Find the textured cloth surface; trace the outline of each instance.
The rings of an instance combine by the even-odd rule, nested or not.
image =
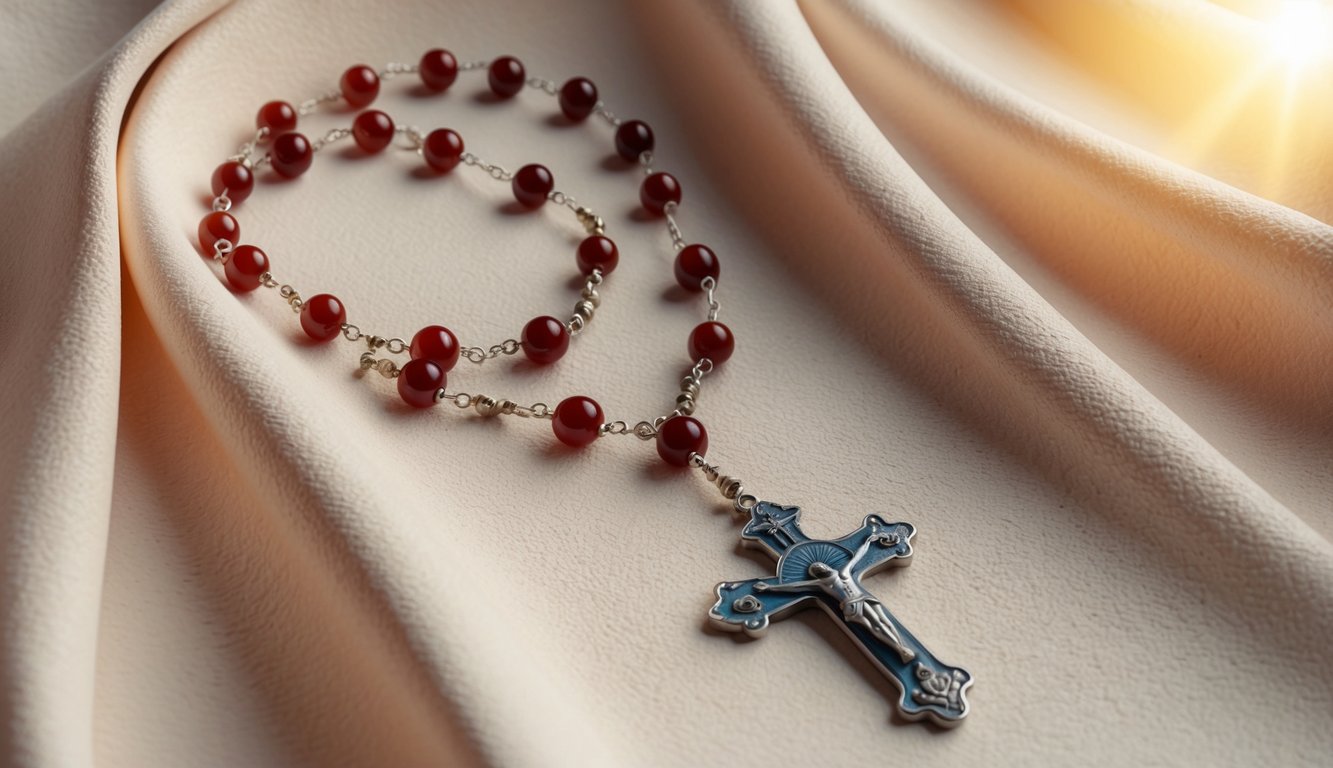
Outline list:
[[[0,308],[6,364],[0,368],[0,611],[0,761],[15,765],[799,765],[880,762],[964,765],[1321,764],[1333,753],[1333,545],[1333,58],[1299,62],[1264,16],[1277,5],[1189,0],[682,2],[332,2],[19,0],[0,11],[6,111],[0,115]],[[710,429],[709,457],[763,498],[803,506],[808,532],[836,537],[871,511],[918,526],[914,565],[867,583],[939,657],[974,674],[969,721],[948,732],[891,718],[894,691],[818,611],[777,623],[762,641],[740,642],[704,626],[715,582],[770,573],[771,564],[740,552],[730,511],[701,477],[664,468],[649,444],[620,436],[576,452],[555,447],[546,422],[407,408],[384,378],[357,375],[357,344],[310,345],[276,291],[234,295],[195,242],[213,168],[246,138],[263,101],[317,97],[352,63],[410,62],[437,45],[470,62],[513,52],[539,77],[591,76],[616,114],[646,119],[657,131],[656,165],[682,180],[684,236],[720,253],[722,317],[738,335],[737,355],[705,382],[698,415]],[[434,178],[405,150],[366,158],[340,144],[295,183],[262,182],[237,212],[244,237],[267,250],[279,281],[342,298],[360,329],[394,337],[440,321],[482,347],[515,335],[527,318],[573,306],[576,221],[556,208],[516,216],[507,187],[468,167]],[[665,412],[688,364],[684,341],[703,307],[673,286],[666,228],[637,211],[638,172],[613,159],[608,125],[565,125],[539,90],[501,104],[484,97],[485,73],[466,72],[445,96],[427,95],[411,75],[386,80],[377,104],[401,124],[458,129],[472,152],[508,168],[542,161],[563,191],[601,212],[623,255],[594,321],[559,365],[538,369],[511,357],[455,369],[448,388],[535,403],[584,392],[629,423]],[[350,123],[351,112],[327,108],[301,120],[311,138]]]

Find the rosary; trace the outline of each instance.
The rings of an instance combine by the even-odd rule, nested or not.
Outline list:
[[[298,316],[303,331],[316,342],[342,338],[365,345],[359,368],[395,381],[399,396],[411,406],[425,409],[444,401],[487,418],[503,415],[550,421],[556,440],[580,448],[604,436],[631,434],[654,445],[666,464],[700,470],[745,521],[740,540],[777,560],[773,577],[717,583],[709,618],[713,626],[759,638],[773,621],[808,606],[820,606],[900,692],[896,707],[901,717],[948,726],[959,724],[968,713],[967,690],[974,681],[966,670],[939,662],[862,583],[862,578],[888,566],[909,564],[915,527],[869,514],[855,531],[835,540],[810,539],[800,528],[800,508],[760,500],[706,459],[708,432],[693,415],[704,378],[731,357],[736,344],[730,328],[718,320],[719,259],[707,245],[687,243],[674,217],[683,195],[677,178],[653,168],[654,133],[642,120],[622,120],[606,108],[591,80],[577,76],[558,86],[553,81],[528,76],[522,63],[510,55],[487,61],[460,62],[446,49],[425,52],[417,65],[390,64],[381,72],[360,64],[345,71],[337,89],[296,105],[272,100],[259,109],[255,136],[212,173],[213,208],[198,225],[199,242],[205,253],[223,265],[224,278],[235,293],[274,288]],[[307,172],[319,150],[350,137],[365,154],[378,154],[399,138],[423,158],[430,171],[443,177],[460,165],[478,168],[499,182],[509,182],[519,207],[536,211],[548,202],[570,209],[588,236],[576,247],[575,262],[584,281],[570,319],[542,315],[528,322],[517,338],[488,346],[464,346],[445,325],[425,325],[409,341],[367,333],[349,322],[343,302],[327,292],[307,297],[275,278],[265,251],[240,241],[240,226],[230,210],[251,196],[257,175],[266,165],[277,176],[291,180]],[[569,396],[552,408],[543,402],[528,406],[483,395],[447,392],[447,376],[462,358],[474,364],[521,352],[536,365],[553,364],[566,354],[573,338],[587,329],[601,301],[601,289],[619,263],[619,252],[600,216],[554,186],[553,174],[541,164],[528,164],[513,173],[466,150],[461,135],[445,127],[427,133],[395,123],[385,112],[367,108],[378,96],[382,80],[415,73],[430,92],[449,90],[460,72],[485,70],[495,99],[511,99],[527,87],[555,97],[567,121],[581,122],[594,115],[613,127],[616,152],[628,163],[641,166],[640,204],[650,215],[664,219],[675,251],[674,278],[686,290],[703,294],[708,318],[691,332],[687,345],[691,367],[683,379],[673,408],[667,415],[635,423],[607,421],[599,404],[589,396]],[[334,128],[313,142],[296,130],[299,118],[334,103],[360,110],[349,128]]]

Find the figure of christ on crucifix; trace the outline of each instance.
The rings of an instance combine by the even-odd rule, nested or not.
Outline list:
[[[767,553],[778,562],[775,577],[720,582],[714,589],[716,600],[708,613],[711,625],[755,638],[763,636],[771,623],[806,607],[818,606],[838,621],[857,647],[900,690],[895,709],[908,720],[926,719],[945,727],[957,725],[968,715],[967,692],[973,681],[969,671],[943,663],[889,612],[885,605],[862,586],[861,579],[886,567],[907,565],[913,555],[911,541],[916,529],[907,522],[890,523],[878,514],[867,514],[857,530],[836,539],[811,539],[800,527],[800,508],[756,500],[747,508],[750,518],[741,531],[741,543]]]
[[[816,587],[839,603],[845,620],[863,625],[877,638],[894,650],[906,664],[915,658],[915,653],[905,646],[886,609],[880,601],[860,585],[854,574],[854,569],[875,543],[897,543],[896,538],[883,532],[876,532],[865,539],[847,563],[839,570],[823,562],[814,562],[808,568],[810,579],[796,582],[774,583],[759,581],[753,585],[756,592],[797,592]]]

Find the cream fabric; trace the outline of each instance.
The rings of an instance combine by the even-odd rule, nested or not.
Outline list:
[[[11,765],[375,765],[1326,764],[1333,751],[1333,547],[1333,151],[1330,59],[1293,71],[1252,3],[812,0],[805,2],[287,2],[18,0],[4,8],[0,319],[4,319],[0,456],[5,634],[0,649],[1,753]],[[740,340],[735,359],[706,381],[699,414],[711,431],[710,455],[764,498],[803,505],[810,532],[836,536],[873,510],[919,527],[915,564],[869,585],[943,659],[975,674],[969,722],[947,733],[890,719],[892,692],[821,614],[789,618],[758,642],[740,642],[703,628],[715,581],[762,575],[770,564],[736,554],[733,520],[702,478],[664,470],[649,445],[619,437],[575,453],[555,448],[545,423],[471,418],[448,407],[409,413],[383,378],[357,376],[353,344],[309,345],[274,292],[233,296],[194,244],[212,167],[242,141],[261,102],[321,94],[351,62],[408,61],[437,44],[473,60],[513,51],[539,76],[590,75],[614,110],[655,126],[659,159],[685,186],[681,226],[723,258],[722,313]],[[369,159],[332,148],[296,183],[263,184],[237,211],[244,233],[302,293],[336,292],[363,330],[397,336],[443,320],[474,344],[499,342],[533,315],[572,305],[572,217],[510,214],[505,187],[470,169],[428,179],[405,151]],[[635,213],[637,175],[611,162],[605,125],[558,126],[541,94],[485,104],[483,74],[469,73],[444,97],[422,97],[409,78],[388,81],[377,104],[404,124],[457,127],[473,152],[506,166],[546,162],[561,189],[603,212],[624,256],[589,332],[550,370],[508,360],[456,369],[450,388],[533,402],[584,392],[627,421],[663,412],[685,363],[684,340],[701,307],[670,290],[670,247],[662,226]],[[336,111],[303,122],[312,137],[350,120]]]

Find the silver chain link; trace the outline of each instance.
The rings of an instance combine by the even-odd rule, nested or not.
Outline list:
[[[536,77],[528,77],[525,82],[527,86],[543,91],[549,95],[554,96],[558,93],[558,86],[552,81],[544,78]]]
[[[510,338],[498,344],[485,348],[475,346],[471,347],[465,347],[460,350],[460,356],[475,364],[479,364],[502,355],[513,355],[521,350],[521,341]]]
[[[383,349],[392,354],[403,354],[407,352],[409,347],[407,342],[400,338],[394,337],[387,338],[376,335],[363,333],[359,327],[345,322],[341,327],[342,335],[349,341],[355,342],[359,340],[364,340],[371,351]]]
[[[425,136],[417,126],[395,126],[395,133],[405,137],[409,140],[410,145],[404,148],[412,150],[421,155],[423,151],[425,140]]]
[[[348,128],[334,128],[327,131],[324,136],[314,141],[311,146],[312,152],[318,152],[327,146],[351,136],[353,132]]]
[[[607,108],[603,101],[599,100],[594,106],[593,113],[604,119],[609,124],[614,127],[619,127],[623,121]]]
[[[512,180],[513,176],[511,172],[499,165],[490,163],[471,152],[464,152],[461,158],[461,162],[465,165],[477,167],[486,172],[493,178],[499,181],[508,181]]]
[[[257,130],[253,138],[239,146],[236,153],[229,157],[228,160],[240,163],[249,169],[253,161],[252,157],[255,147],[267,137],[269,132],[269,128],[265,127]]]
[[[419,71],[419,66],[416,64],[407,64],[391,62],[386,64],[385,68],[377,73],[380,80],[388,80],[399,74],[415,73]]]
[[[304,101],[299,104],[297,110],[299,116],[305,116],[310,114],[322,105],[339,101],[342,97],[341,90],[334,89],[326,92],[316,97]]]
[[[633,435],[644,441],[651,440],[655,438],[662,423],[668,418],[664,416],[658,418],[651,422],[647,421],[641,421],[632,426],[622,420],[605,423],[599,429],[599,436],[614,435]]]
[[[679,251],[685,247],[686,242],[682,233],[676,221],[674,214],[678,206],[676,202],[668,202],[664,208],[664,215],[674,250]]]
[[[743,483],[739,478],[723,474],[717,465],[711,464],[702,455],[692,452],[688,458],[690,465],[700,469],[708,480],[718,488],[723,498],[732,501],[734,510],[741,514],[747,514],[757,501],[757,497],[745,492]]]
[[[708,307],[708,313],[707,317],[709,321],[716,321],[720,310],[720,305],[715,295],[716,291],[716,280],[711,276],[706,276],[700,283],[701,287],[705,288]]]
[[[458,393],[454,394],[441,389],[436,392],[435,398],[436,402],[449,401],[461,410],[472,408],[481,416],[511,415],[523,418],[551,419],[553,410],[546,404],[540,401],[530,406],[524,406],[508,399],[496,398],[481,394]]]

